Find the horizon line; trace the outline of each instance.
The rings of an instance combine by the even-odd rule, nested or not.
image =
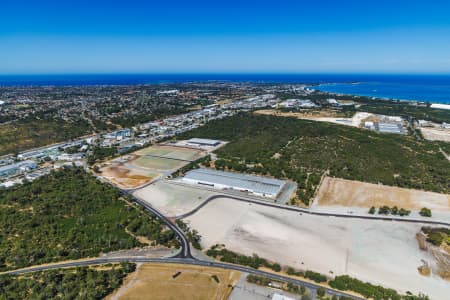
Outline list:
[[[421,73],[417,72],[344,72],[346,71],[338,72],[284,72],[241,72],[238,71],[234,72],[70,72],[32,73],[0,73],[0,77],[27,76],[109,76],[125,75],[156,76],[164,75],[166,76],[177,75],[239,75],[264,76],[269,75],[273,76],[282,75],[320,75],[367,75],[400,76],[450,76],[450,73],[444,72],[425,72]]]

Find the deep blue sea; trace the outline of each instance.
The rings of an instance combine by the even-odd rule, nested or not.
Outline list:
[[[33,86],[94,85],[121,85],[163,83],[174,83],[208,81],[258,82],[262,83],[320,83],[315,89],[337,93],[358,95],[391,99],[411,100],[450,104],[450,75],[365,75],[333,74],[128,74],[122,74],[94,75],[34,75],[0,76],[0,86]]]
[[[322,84],[314,88],[315,89],[328,92],[365,96],[388,99],[422,101],[436,103],[450,104],[450,76],[390,76],[380,77],[378,76],[373,78],[368,78],[351,81]]]

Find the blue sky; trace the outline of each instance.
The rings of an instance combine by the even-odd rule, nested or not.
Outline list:
[[[360,0],[320,1],[243,1],[140,1],[136,0],[116,1],[79,0],[75,1],[41,1],[2,0],[0,11],[0,74],[85,73],[308,73],[441,73],[450,74],[450,0],[416,1],[391,0],[365,1]]]

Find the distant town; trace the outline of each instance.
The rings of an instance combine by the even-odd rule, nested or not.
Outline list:
[[[0,126],[29,119],[33,120],[60,119],[74,126],[81,120],[92,125],[83,137],[27,150],[19,153],[0,156],[0,186],[8,187],[26,180],[32,180],[53,170],[68,165],[85,166],[96,148],[114,148],[120,155],[197,128],[212,120],[221,119],[243,111],[252,111],[266,109],[257,113],[269,113],[268,108],[279,114],[290,114],[302,113],[306,118],[365,128],[383,133],[408,134],[408,129],[420,128],[425,138],[448,140],[450,127],[448,122],[437,123],[430,120],[410,119],[400,116],[390,116],[357,111],[351,118],[340,112],[352,111],[361,104],[355,100],[338,100],[324,93],[315,92],[311,86],[303,85],[282,85],[227,83],[213,82],[175,85],[162,86],[158,85],[128,86],[19,87],[0,87]],[[405,102],[405,105],[418,106],[426,103]],[[334,117],[324,116],[331,111]],[[168,115],[167,117],[157,118],[161,115]],[[142,120],[152,120],[145,122],[138,122]],[[89,134],[90,129],[96,133]]]
[[[81,283],[103,270],[114,276],[101,295],[140,292],[135,283],[123,284],[125,277],[137,276],[146,282],[148,274],[157,274],[157,282],[176,286],[183,280],[204,285],[203,294],[219,291],[227,299],[305,299],[396,299],[415,300],[442,299],[450,275],[448,248],[450,244],[449,217],[450,110],[429,103],[380,99],[320,92],[312,84],[272,84],[213,82],[119,86],[0,87],[0,197],[5,216],[2,220],[6,238],[0,248],[0,269],[7,276],[32,276],[55,269],[66,277],[75,266]],[[179,286],[163,293],[181,295]],[[70,268],[63,272],[59,264]]]

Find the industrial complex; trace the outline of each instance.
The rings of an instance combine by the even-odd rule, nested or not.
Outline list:
[[[30,170],[36,169],[38,166],[36,162],[29,160],[24,161],[0,167],[0,178],[10,176],[17,175]]]
[[[258,176],[235,173],[201,168],[192,170],[186,173],[182,180],[185,183],[209,186],[216,189],[229,189],[247,192],[259,196],[271,198],[275,198],[279,195],[286,183],[287,182],[281,180]]]
[[[211,146],[213,147],[218,145],[222,142],[219,140],[206,139],[198,138],[192,138],[186,141],[188,145],[199,146]]]

